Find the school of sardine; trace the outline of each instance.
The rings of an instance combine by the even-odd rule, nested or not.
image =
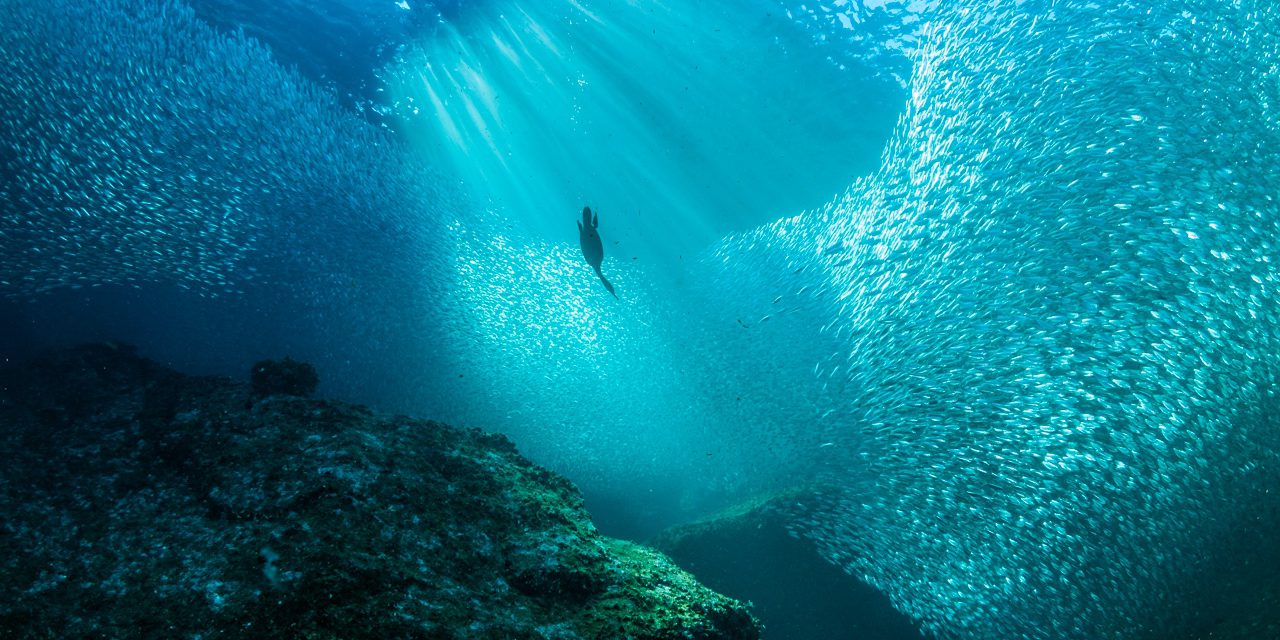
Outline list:
[[[722,257],[762,248],[787,256],[794,270],[774,285],[830,315],[822,332],[842,346],[814,368],[823,385],[836,385],[838,430],[824,435],[849,453],[847,463],[826,471],[832,489],[796,527],[834,561],[887,592],[896,604],[941,638],[1169,638],[1197,607],[1189,594],[1201,571],[1250,557],[1237,529],[1273,525],[1280,468],[1277,313],[1280,150],[1280,11],[1270,2],[948,2],[929,19],[915,63],[909,103],[879,171],[824,209],[730,240],[717,250]]]
[[[439,201],[439,181],[403,152],[388,134],[340,108],[334,97],[275,61],[267,48],[242,33],[221,33],[197,19],[190,8],[177,1],[107,0],[83,3],[58,0],[37,3],[3,0],[0,8],[0,108],[0,295],[17,297],[64,287],[173,282],[208,295],[237,291],[271,264],[310,268],[317,247],[340,247],[333,235],[363,236],[391,253],[419,249],[430,228],[421,222]],[[391,262],[327,257],[323,271],[375,267]]]
[[[343,311],[422,339],[443,370],[422,375],[437,418],[514,432],[522,449],[589,488],[629,482],[724,497],[815,477],[825,489],[793,525],[829,559],[878,588],[940,639],[1161,638],[1180,628],[1197,570],[1246,557],[1237,529],[1276,525],[1280,466],[1277,194],[1280,188],[1280,10],[1267,0],[920,2],[904,8],[913,54],[906,108],[875,174],[859,179],[827,207],[724,239],[674,278],[607,249],[606,266],[622,300],[606,301],[573,245],[520,237],[495,213],[449,216],[455,198],[443,179],[387,132],[360,120],[245,35],[217,33],[176,0],[0,1],[0,295],[17,298],[66,287],[175,282],[207,295],[235,292],[254,280],[275,279],[337,308],[333,291],[358,290],[370,306]],[[812,3],[791,19],[848,27],[886,3]],[[404,301],[404,289],[434,287],[432,328],[422,328],[423,299]]]

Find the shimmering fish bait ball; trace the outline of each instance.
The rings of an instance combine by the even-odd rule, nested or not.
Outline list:
[[[333,97],[275,61],[266,47],[240,34],[218,34],[178,1],[29,2],[5,1],[0,4],[0,41],[0,159],[4,169],[0,184],[0,295],[19,296],[70,286],[174,282],[205,294],[233,291],[255,275],[255,259],[310,261],[309,242],[340,250],[344,243],[329,241],[347,234],[379,242],[391,229],[399,232],[390,247],[414,243],[415,217],[434,203],[434,178],[413,166],[387,135],[338,107]],[[362,256],[327,256],[325,264],[375,266],[385,262]]]
[[[843,346],[814,369],[840,404],[835,416],[844,430],[827,435],[849,459],[826,474],[832,489],[798,526],[827,556],[886,591],[898,606],[943,638],[1131,638],[1139,628],[1161,638],[1181,632],[1196,557],[1208,563],[1246,557],[1250,550],[1226,544],[1231,530],[1266,512],[1267,491],[1277,485],[1280,426],[1276,423],[1278,357],[1276,240],[1280,225],[1274,199],[1280,185],[1277,123],[1280,12],[1267,2],[1093,3],[1068,1],[1012,3],[945,2],[927,25],[912,77],[911,100],[878,174],[858,183],[824,210],[734,239],[719,251],[726,256],[764,246],[797,260],[791,293],[830,318],[822,332]]]

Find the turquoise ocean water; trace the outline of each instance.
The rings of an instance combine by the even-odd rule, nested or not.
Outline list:
[[[833,564],[884,593],[937,638],[1190,638],[1246,606],[1214,594],[1277,590],[1249,567],[1272,566],[1280,487],[1277,306],[1280,161],[1280,11],[1264,0],[1163,2],[846,0],[445,2],[184,0],[0,1],[0,345],[6,358],[86,340],[123,340],[182,370],[240,376],[255,359],[288,355],[317,365],[324,395],[509,434],[527,456],[574,480],[606,533],[640,539],[748,498],[803,486],[817,496],[790,525]],[[575,223],[585,205],[597,213],[611,297],[584,260]]]

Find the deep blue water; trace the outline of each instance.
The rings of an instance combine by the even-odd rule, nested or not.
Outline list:
[[[1251,549],[1277,525],[1277,269],[1280,12],[1263,0],[1158,2],[789,2],[305,2],[110,0],[94,3],[0,1],[0,352],[13,359],[45,347],[114,338],[185,371],[241,376],[256,359],[288,355],[317,365],[324,395],[508,433],[526,454],[577,482],[605,533],[640,538],[765,492],[814,483],[821,497],[792,527],[829,560],[875,588],[941,638],[1181,638],[1223,608],[1206,594],[1255,558]],[[575,222],[586,204],[597,212],[612,298],[583,259]]]

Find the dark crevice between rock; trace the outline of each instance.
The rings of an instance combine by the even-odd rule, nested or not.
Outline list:
[[[894,608],[886,595],[824,560],[810,541],[791,536],[787,527],[797,509],[808,499],[808,491],[801,489],[766,496],[740,504],[698,522],[674,527],[660,534],[651,543],[713,589],[750,603],[766,628],[764,640],[927,640],[914,622]]]

